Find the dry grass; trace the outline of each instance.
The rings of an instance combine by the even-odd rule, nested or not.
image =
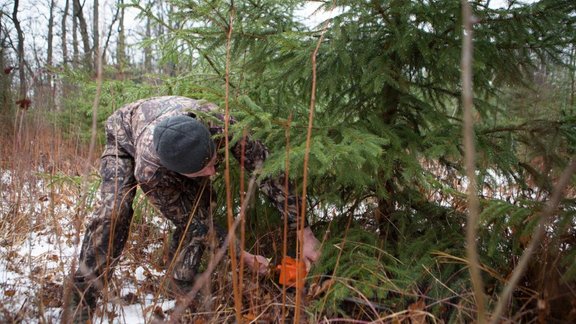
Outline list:
[[[0,120],[4,126],[0,133],[0,323],[31,322],[52,323],[59,322],[64,301],[63,286],[77,258],[86,220],[93,206],[93,199],[98,187],[97,160],[87,161],[87,147],[74,138],[67,138],[55,128],[48,125],[39,117],[29,116],[20,133],[20,141],[16,141],[12,116]],[[170,320],[171,312],[180,301],[172,298],[164,286],[165,260],[171,224],[156,214],[147,204],[142,195],[137,195],[135,202],[136,216],[122,258],[105,290],[97,314],[99,322],[130,323],[136,318],[134,314],[144,314],[139,321],[150,323]],[[363,297],[360,292],[351,302],[354,307],[363,306],[349,314],[358,314],[357,319],[327,318],[321,309],[312,310],[310,302],[322,300],[333,282],[350,282],[345,278],[334,278],[315,285],[315,278],[311,278],[302,298],[300,322],[336,322],[365,323],[361,318],[377,322],[420,323],[438,321],[433,315],[427,312],[434,303],[449,303],[449,301],[417,300],[406,309],[392,310]],[[282,288],[277,283],[275,272],[261,278],[247,271],[239,288],[242,296],[241,315],[245,323],[293,322],[295,318],[296,300],[295,291],[289,290],[284,301]],[[205,287],[179,320],[188,323],[213,323],[234,322],[237,316],[233,294],[231,265],[225,261],[218,267]],[[282,229],[276,229],[263,238],[264,254],[281,251],[282,246],[273,244],[282,241]],[[522,312],[535,313],[530,307],[540,300],[538,291],[525,289],[523,295],[528,297]],[[475,310],[462,305],[451,305],[466,318],[474,317]],[[434,192],[430,192],[430,200],[445,199]],[[484,273],[499,278],[497,273],[483,269]],[[452,201],[452,206],[457,207],[459,202]],[[410,294],[399,290],[398,294]],[[550,296],[561,294],[550,292]]]
[[[10,120],[6,117],[2,120],[0,169],[2,178],[0,182],[1,199],[0,204],[0,242],[4,273],[0,279],[1,296],[3,300],[0,314],[0,318],[9,322],[27,319],[37,319],[45,323],[44,308],[56,306],[61,300],[61,289],[62,279],[67,271],[70,256],[67,252],[75,243],[75,233],[78,216],[75,206],[80,193],[78,183],[75,178],[78,173],[77,166],[83,162],[80,146],[71,141],[65,141],[61,133],[30,115],[30,120],[23,124],[20,132],[15,131]]]
[[[5,129],[0,133],[2,142],[0,168],[2,179],[0,183],[1,198],[0,207],[0,264],[0,322],[37,322],[48,323],[59,322],[64,301],[63,286],[77,258],[86,220],[90,213],[98,183],[97,161],[86,161],[87,147],[75,139],[65,138],[58,130],[28,115],[17,141],[14,129]],[[142,220],[133,220],[130,236],[121,261],[104,292],[101,305],[96,316],[121,323],[135,319],[133,313],[143,313],[147,322],[168,320],[176,302],[164,287],[164,263],[171,225],[146,205],[145,199],[140,194],[135,201],[135,209],[140,211]],[[284,308],[287,323],[294,317],[295,292],[288,290],[286,304],[282,304],[282,288],[276,284],[274,273],[265,277],[246,272],[241,286],[243,319],[247,322],[268,322],[281,321]],[[188,308],[180,321],[199,323],[219,323],[235,321],[234,299],[232,293],[230,264],[226,261],[215,271],[209,284]],[[89,170],[90,177],[83,178],[83,170]],[[11,121],[3,120],[5,125],[10,125]],[[86,186],[81,185],[83,180],[88,181]]]

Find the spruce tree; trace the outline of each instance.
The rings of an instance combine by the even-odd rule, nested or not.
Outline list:
[[[347,239],[333,233],[344,233],[349,218],[364,231],[353,231],[354,242],[371,242],[373,249],[359,249],[350,244],[340,269],[334,269],[336,253],[329,244],[315,273],[350,278],[364,295],[384,303],[391,312],[404,310],[423,297],[434,315],[449,320],[473,320],[474,301],[469,297],[470,285],[465,272],[463,228],[466,224],[463,169],[460,67],[462,22],[460,2],[451,0],[417,1],[392,0],[326,1],[322,7],[338,13],[323,25],[308,27],[297,20],[294,13],[302,1],[199,1],[181,0],[170,2],[175,6],[165,39],[159,39],[168,59],[177,62],[182,75],[168,81],[167,92],[223,102],[226,35],[233,15],[231,87],[233,112],[239,117],[238,129],[246,128],[273,148],[262,176],[278,174],[285,168],[286,127],[290,127],[290,176],[297,184],[301,182],[312,77],[310,56],[318,41],[317,91],[309,169],[310,221],[320,229],[333,220],[331,242],[339,246]],[[480,255],[491,307],[522,251],[558,175],[575,150],[574,108],[549,71],[570,69],[565,65],[576,36],[576,2],[569,0],[544,0],[528,4],[513,2],[506,8],[492,8],[483,1],[471,2],[474,14],[474,85],[476,117],[476,143],[482,212],[479,238]],[[551,270],[538,263],[552,264],[560,279],[554,281],[554,288],[575,288],[574,192],[565,199],[547,234],[545,246],[539,251],[516,294],[508,314],[514,320],[514,314],[536,300],[533,291],[555,293],[544,286]],[[350,315],[350,310],[341,305],[356,292],[342,285],[331,290],[332,312]],[[562,318],[568,318],[570,296],[556,294],[543,301]],[[375,278],[361,268],[377,260],[384,267]],[[540,314],[531,304],[521,316],[531,319]],[[546,95],[549,101],[527,100]],[[556,306],[549,302],[556,297]]]

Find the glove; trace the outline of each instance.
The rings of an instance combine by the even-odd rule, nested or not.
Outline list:
[[[258,273],[261,274],[265,274],[268,272],[269,266],[269,261],[268,259],[261,255],[255,255],[245,251],[242,252],[242,257],[245,265],[253,271]]]

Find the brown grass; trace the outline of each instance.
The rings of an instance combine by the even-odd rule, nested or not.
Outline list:
[[[98,160],[87,161],[87,145],[65,135],[32,114],[27,114],[17,140],[15,128],[4,128],[1,133],[1,154],[0,169],[5,178],[0,184],[2,195],[0,222],[0,257],[4,260],[5,268],[16,279],[0,277],[0,322],[38,321],[45,323],[59,322],[64,295],[63,290],[64,284],[78,255],[86,220],[89,216],[98,182],[97,172]],[[126,306],[141,304],[141,312],[147,315],[148,321],[169,319],[171,307],[162,306],[162,301],[169,299],[169,294],[163,286],[164,263],[171,226],[169,222],[155,215],[142,196],[136,196],[135,209],[142,209],[143,221],[133,221],[129,240],[120,263],[101,300],[107,307],[99,307],[97,314],[122,322]],[[282,303],[282,288],[276,283],[274,271],[270,276],[258,276],[245,270],[240,286],[243,304],[240,313],[245,322],[270,322],[282,317],[282,308],[287,308],[286,322],[291,322],[294,315],[295,291],[288,290],[286,302]],[[236,317],[231,276],[232,272],[229,262],[223,262],[211,277],[209,293],[204,289],[188,308],[181,318],[182,322],[211,323],[231,322]],[[44,242],[47,246],[40,252],[25,246],[38,241]],[[85,192],[81,183],[86,164],[90,173]],[[3,120],[8,126],[13,123],[8,117]]]
[[[93,196],[97,189],[98,181],[97,173],[98,159],[87,160],[87,145],[79,141],[77,136],[66,136],[38,114],[28,113],[17,141],[13,115],[0,117],[3,126],[0,130],[0,243],[0,264],[13,278],[0,273],[0,322],[34,322],[51,323],[58,322],[63,301],[63,285],[76,259],[86,220],[93,206]],[[140,194],[135,201],[135,209],[141,212],[142,220],[133,222],[130,236],[121,261],[104,293],[97,315],[117,318],[116,322],[126,322],[127,310],[138,308],[145,314],[148,322],[169,320],[174,304],[163,305],[162,301],[169,299],[169,294],[163,286],[165,258],[171,226],[169,222],[157,216],[152,208],[146,205],[146,201]],[[295,322],[296,292],[289,289],[283,298],[283,288],[278,285],[274,271],[268,276],[260,277],[246,271],[238,286],[242,302],[240,310],[242,321],[259,323],[278,322],[284,317],[287,323]],[[189,305],[179,320],[189,323],[214,323],[233,322],[238,316],[233,294],[231,263],[223,262],[211,276],[208,289],[201,290],[201,295]],[[409,309],[393,313],[380,311],[375,304],[361,297],[353,303],[365,305],[363,317],[385,322],[414,322],[418,317],[432,321],[433,316],[425,312],[430,305],[411,304]],[[313,300],[321,301],[330,283],[341,279],[334,278],[318,285],[311,285],[302,292],[299,322],[337,321],[314,312],[308,307]],[[524,296],[528,296],[525,312],[534,312],[528,308],[537,300],[540,292],[546,292],[553,296],[567,293],[533,285],[531,290],[521,287]],[[262,239],[280,256],[283,246],[272,246],[274,242],[282,242],[283,229],[277,229]],[[573,286],[541,280],[549,286],[573,288]],[[500,273],[480,266],[483,272],[497,278]],[[28,247],[32,242],[43,242],[46,246],[39,252],[38,247]],[[89,170],[88,185],[84,187],[81,182],[86,174],[81,170]],[[476,311],[457,306],[460,311],[471,316]],[[554,307],[550,297],[543,299],[548,310]],[[548,258],[551,264],[559,264],[552,254]],[[348,322],[363,323],[363,321],[348,319]],[[450,175],[444,175],[446,181],[450,180]],[[431,200],[444,199],[431,196]],[[429,168],[441,169],[431,164]]]

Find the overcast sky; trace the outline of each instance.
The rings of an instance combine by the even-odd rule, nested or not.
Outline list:
[[[19,20],[25,33],[26,41],[26,51],[28,56],[33,55],[45,61],[45,39],[47,34],[48,10],[50,0],[20,0]],[[311,2],[307,2],[302,8],[296,12],[297,16],[301,17],[302,21],[310,26],[315,26],[331,16],[341,13],[341,8],[330,12],[324,12],[316,10],[320,4],[315,1]],[[115,9],[116,1],[112,0],[100,0],[100,30],[101,34],[107,34]],[[141,39],[137,35],[141,33],[143,29],[142,24],[134,20],[137,13],[135,10],[130,10],[127,14],[125,25],[127,36],[132,39]],[[55,0],[59,11],[56,15],[57,19],[55,22],[57,33],[54,40],[54,53],[55,57],[61,57],[61,53],[60,36],[59,37],[61,11],[64,6],[65,0]],[[0,5],[1,11],[11,14],[13,5],[13,0],[8,0]],[[499,8],[507,5],[508,0],[491,0],[490,5],[494,8]],[[90,25],[92,12],[90,8],[85,11],[87,21]],[[15,32],[11,31],[12,39],[15,40]],[[524,2],[533,2],[533,0],[528,0]],[[8,20],[3,19],[3,22]]]

